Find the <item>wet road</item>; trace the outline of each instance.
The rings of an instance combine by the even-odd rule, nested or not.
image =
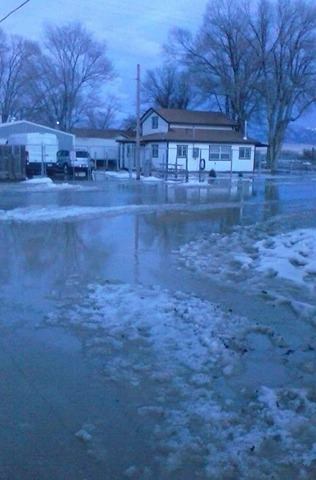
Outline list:
[[[28,221],[0,220],[1,268],[0,369],[0,480],[54,479],[119,479],[130,464],[142,463],[145,457],[154,454],[144,438],[150,434],[151,425],[134,418],[131,405],[140,401],[128,386],[107,384],[102,376],[102,361],[98,355],[87,354],[81,333],[44,325],[43,320],[49,311],[53,311],[61,300],[68,300],[70,305],[85,294],[89,284],[118,281],[131,284],[156,285],[173,290],[181,290],[221,304],[223,308],[248,317],[278,319],[283,314],[290,315],[285,306],[269,306],[261,298],[252,296],[247,302],[234,287],[220,284],[215,280],[202,280],[196,275],[179,267],[176,249],[196,238],[197,234],[225,233],[237,225],[250,225],[277,217],[292,217],[303,226],[315,227],[316,189],[316,178],[291,177],[275,178],[260,177],[254,180],[217,180],[211,188],[185,187],[161,184],[139,184],[135,182],[111,180],[74,185],[72,189],[50,189],[0,184],[0,210],[13,212],[17,209],[29,209]],[[80,216],[80,207],[100,208],[129,205],[155,205],[156,211],[137,213],[128,212],[110,216],[100,214],[88,218]],[[54,221],[53,214],[49,221],[32,222],[31,213],[42,207],[57,210],[61,207],[76,207],[76,218]],[[103,420],[104,435],[91,451],[74,434],[86,424],[98,425]],[[160,205],[184,205],[183,211],[160,211]],[[151,396],[150,384],[143,392],[142,401]],[[194,478],[188,468],[187,478]],[[185,205],[193,207],[186,211]]]

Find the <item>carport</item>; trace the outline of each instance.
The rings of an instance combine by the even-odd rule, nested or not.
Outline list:
[[[0,124],[0,144],[6,144],[7,140],[10,135],[18,134],[37,133],[48,133],[55,134],[58,140],[59,148],[61,150],[73,150],[75,147],[75,135],[56,129],[24,120],[13,122],[8,123]]]

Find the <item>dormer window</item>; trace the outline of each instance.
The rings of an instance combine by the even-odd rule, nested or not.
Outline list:
[[[152,119],[152,129],[157,129],[158,127],[158,116],[153,116]]]

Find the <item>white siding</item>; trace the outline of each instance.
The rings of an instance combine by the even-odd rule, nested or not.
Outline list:
[[[168,123],[159,116],[154,112],[152,112],[148,117],[142,124],[142,135],[146,135],[155,133],[168,132]],[[152,117],[158,117],[158,128],[152,129]]]
[[[254,166],[255,146],[253,145],[233,145],[233,161],[232,163],[233,171],[238,172],[251,172],[254,170]],[[241,147],[250,147],[251,149],[251,158],[248,160],[243,160],[239,159],[239,148]]]
[[[209,144],[201,143],[179,142],[170,142],[167,148],[167,142],[152,142],[141,148],[141,159],[143,169],[159,169],[163,168],[167,158],[169,166],[177,164],[179,168],[186,168],[186,158],[177,158],[177,145],[188,145],[188,170],[191,172],[199,172],[199,167],[200,159],[205,159],[205,171],[209,171],[213,169],[217,172],[247,172],[252,172],[254,168],[254,157],[255,147],[252,145],[231,145],[232,149],[232,161],[209,161]],[[121,160],[121,167],[128,168],[130,160],[134,169],[135,167],[134,152],[135,144],[130,144],[130,148],[127,143],[121,147],[122,151]],[[239,147],[251,147],[251,157],[248,161],[239,159]],[[152,144],[158,145],[158,158],[152,157]],[[193,148],[199,148],[199,158],[193,158]],[[131,160],[127,156],[127,151],[128,147],[131,151]]]
[[[76,137],[76,148],[79,149],[81,148],[88,151],[93,159],[100,160],[117,160],[119,157],[119,148],[118,144],[115,139],[107,139],[88,137]]]
[[[205,170],[208,171],[213,169],[216,172],[230,172],[231,170],[231,162],[227,161],[206,161],[206,165]]]
[[[170,123],[170,128],[183,129],[190,129],[196,128],[194,129],[209,130],[232,131],[233,129],[233,127],[229,126],[208,126],[198,125],[198,124],[194,126],[186,124],[182,124],[172,123],[171,125]]]
[[[146,163],[151,163],[152,168],[156,169],[160,169],[161,168],[165,165],[167,156],[167,143],[162,142],[156,143],[154,142],[150,144],[147,144],[145,148],[142,150],[144,151],[143,156],[143,161]],[[154,158],[152,156],[152,145],[158,145],[158,157]]]
[[[232,165],[230,161],[209,161],[209,145],[204,143],[197,143],[193,144],[188,142],[169,143],[169,163],[174,164],[177,162],[179,166],[183,166],[184,169],[186,165],[185,158],[177,158],[177,145],[188,145],[188,167],[189,171],[198,171],[200,158],[205,160],[205,170],[208,171],[212,169],[218,172],[230,172],[232,167],[233,172],[251,172],[254,168],[254,146],[251,146],[251,156],[250,160],[239,160],[239,147],[245,147],[245,145],[232,145]],[[200,153],[199,158],[193,158],[193,148],[200,148]]]
[[[196,165],[198,165],[198,160],[196,160],[192,158],[192,154],[193,144],[191,144],[187,142],[180,142],[176,143],[170,142],[169,147],[168,158],[169,164],[175,165],[176,164],[181,168],[186,168],[186,159],[184,158],[177,158],[177,145],[187,145],[188,147],[188,165],[189,171],[192,170],[196,170]]]
[[[126,142],[121,144],[120,161],[120,167],[129,169],[130,168],[134,169],[136,167],[135,158],[135,142],[131,142],[131,143]]]

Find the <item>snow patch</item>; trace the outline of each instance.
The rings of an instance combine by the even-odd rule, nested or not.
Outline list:
[[[310,280],[316,285],[316,276],[314,279],[310,277],[316,274],[316,229],[300,229],[288,233],[277,235],[266,240],[262,240],[255,243],[254,247],[258,249],[258,261],[254,263],[254,268],[259,272],[265,273],[271,270],[280,277],[291,281],[295,283],[304,283]]]
[[[92,190],[96,190],[96,187],[89,185],[83,185],[75,183],[71,183],[61,182],[55,183],[51,178],[47,177],[34,177],[34,178],[23,181],[18,184],[19,192],[22,188],[29,192],[47,192],[69,190],[85,190],[83,191]]]
[[[98,171],[95,175],[97,180],[101,177],[110,178],[120,180],[127,180],[131,179],[136,180],[136,173],[132,171],[131,175],[128,171],[108,171],[102,172]],[[159,178],[154,176],[141,176],[140,179],[141,182],[150,183],[158,183],[162,181],[163,180]]]
[[[32,179],[28,179],[20,183],[22,185],[41,185],[39,184],[46,185],[52,185],[53,183],[52,179],[51,179],[48,177],[33,177]]]
[[[156,450],[153,462],[159,462],[162,478],[182,473],[182,477],[188,473],[188,465],[203,478],[232,478],[265,480],[274,475],[278,478],[309,478],[314,467],[316,424],[310,421],[316,414],[316,399],[314,390],[287,387],[273,388],[263,385],[256,390],[241,386],[242,372],[247,360],[247,335],[252,331],[266,334],[277,349],[279,340],[271,328],[263,325],[253,326],[248,320],[222,311],[218,306],[180,292],[172,293],[160,288],[108,283],[104,285],[90,285],[86,296],[70,303],[66,299],[57,312],[48,316],[45,323],[72,329],[83,337],[86,352],[104,356],[104,377],[117,384],[129,385],[139,393],[138,402],[147,386],[152,384],[153,392],[152,402],[140,405],[136,401],[135,412],[147,424],[153,425],[151,447]],[[125,476],[137,477],[138,467],[132,466],[125,471]],[[238,387],[228,383],[239,381]],[[292,370],[289,364],[289,378]]]
[[[207,237],[201,237],[182,246],[177,252],[180,263],[190,270],[195,271],[214,280],[224,281],[229,284],[234,285],[238,282],[241,291],[260,293],[268,300],[291,305],[293,309],[305,317],[316,318],[316,228],[293,230],[285,233],[269,232],[269,226],[259,224],[249,227],[236,227],[230,234],[212,234]],[[298,290],[300,294],[300,301],[296,300]]]
[[[91,218],[104,217],[128,214],[151,214],[155,213],[160,214],[178,212],[185,214],[189,212],[203,212],[223,208],[224,204],[210,205],[167,204],[154,204],[152,205],[129,205],[109,207],[81,207],[77,206],[57,207],[44,207],[46,208],[32,207],[18,208],[10,210],[0,210],[0,222],[7,222],[30,223],[58,221],[79,221]],[[235,204],[225,205],[226,208],[236,208]]]
[[[85,443],[90,442],[92,439],[92,435],[84,429],[80,429],[75,435],[77,438]]]

